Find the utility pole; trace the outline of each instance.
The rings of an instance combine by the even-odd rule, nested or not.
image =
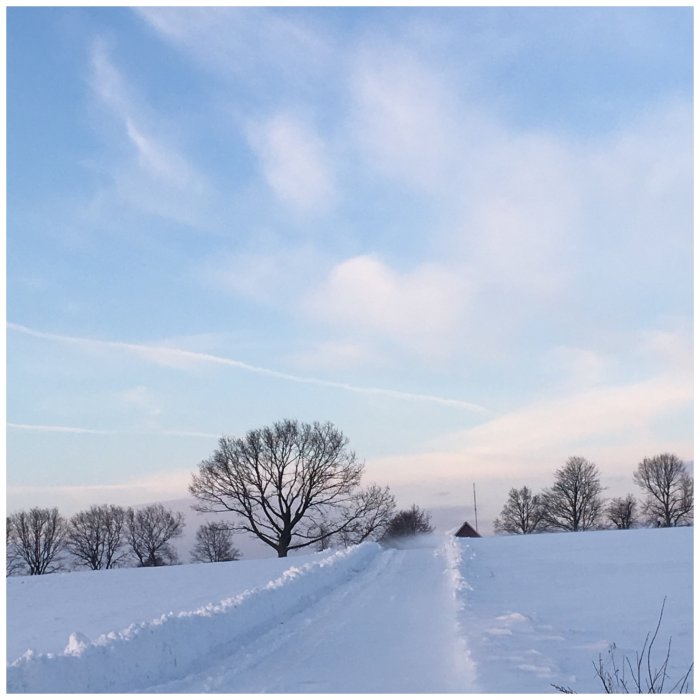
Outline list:
[[[474,500],[475,522],[475,529],[478,533],[478,523],[477,508],[476,495],[475,482],[473,482],[473,496]]]

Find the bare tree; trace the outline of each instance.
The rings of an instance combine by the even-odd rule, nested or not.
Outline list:
[[[240,551],[233,545],[231,525],[223,521],[218,522],[210,522],[200,525],[197,530],[195,544],[191,552],[192,562],[222,562],[238,560],[241,556]]]
[[[544,513],[541,495],[533,495],[528,486],[523,486],[520,490],[513,488],[509,491],[508,498],[501,512],[500,517],[495,520],[493,525],[495,533],[528,534],[544,530]]]
[[[320,538],[316,543],[315,546],[316,551],[320,552],[324,551],[328,549],[332,546],[333,542],[333,537],[327,534],[327,528],[324,524],[320,524],[318,528],[318,534]]]
[[[694,501],[693,492],[693,481],[681,459],[675,455],[666,453],[643,459],[634,473],[634,482],[644,490],[646,498],[643,508],[649,522],[665,527],[670,527],[692,522]]]
[[[250,431],[242,438],[221,437],[217,451],[199,465],[199,472],[193,475],[189,491],[198,499],[197,510],[204,512],[233,512],[239,516],[234,529],[253,534],[275,550],[279,557],[286,557],[289,551],[315,544],[326,538],[351,529],[368,516],[370,498],[361,496],[358,490],[364,466],[348,448],[348,439],[330,423],[301,423],[295,420],[285,420],[266,427]]]
[[[571,531],[589,530],[597,527],[603,511],[602,489],[598,470],[594,464],[581,457],[570,457],[564,466],[556,471],[554,485],[543,492],[542,499],[545,524],[554,530]]]
[[[414,535],[429,533],[433,531],[429,514],[419,508],[417,505],[413,504],[409,509],[399,511],[390,521],[382,537],[382,541],[388,541]]]
[[[66,525],[64,518],[60,515],[57,508],[48,509],[32,508],[31,510],[16,512],[9,517],[17,556],[24,562],[30,575],[40,575],[52,573],[61,569],[60,557],[65,543]]]
[[[383,488],[373,483],[367,488],[357,494],[355,501],[355,513],[357,517],[337,534],[340,541],[345,547],[358,544],[368,539],[380,539],[390,522],[395,511],[395,500],[388,486]]]
[[[608,520],[618,529],[629,529],[635,526],[637,519],[637,502],[635,498],[631,493],[626,496],[612,499],[605,510],[605,514]]]
[[[10,576],[22,573],[23,565],[18,549],[17,539],[12,520],[8,515],[6,518],[6,576]]]
[[[73,516],[69,522],[66,544],[67,551],[81,564],[93,570],[108,569],[114,568],[124,561],[127,554],[125,550],[125,526],[126,512],[122,507],[111,505],[94,506]]]
[[[151,567],[169,565],[177,563],[177,555],[171,544],[171,540],[182,535],[184,520],[182,513],[169,510],[161,504],[152,504],[135,511],[130,507],[126,512],[126,534],[127,542],[141,567]]]

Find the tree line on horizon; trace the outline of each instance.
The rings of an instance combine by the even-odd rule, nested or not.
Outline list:
[[[295,420],[285,420],[251,431],[241,438],[222,437],[215,452],[201,463],[188,488],[196,500],[195,511],[206,513],[227,513],[238,516],[236,522],[207,522],[198,528],[191,561],[204,562],[232,561],[241,557],[231,538],[236,531],[253,535],[273,549],[280,558],[304,547],[351,546],[371,539],[391,543],[399,537],[433,531],[429,516],[415,505],[397,513],[395,499],[388,486],[360,485],[365,466],[348,447],[348,439],[331,423],[305,423]],[[95,570],[126,566],[150,567],[178,563],[172,540],[182,535],[184,523],[183,515],[156,503],[136,510],[112,505],[94,506],[65,520],[55,508],[16,512],[7,518],[7,572],[12,573],[45,574],[64,568],[70,563]]]
[[[361,484],[364,466],[349,448],[346,436],[331,423],[307,423],[287,419],[246,433],[242,438],[222,437],[212,455],[201,462],[188,487],[195,500],[194,510],[204,513],[226,513],[236,516],[236,521],[207,522],[198,528],[191,561],[211,562],[231,561],[241,557],[231,538],[235,532],[252,534],[284,558],[289,552],[310,546],[322,550],[334,545],[346,547],[370,540],[390,543],[404,536],[432,531],[429,516],[416,506],[397,512],[395,499],[388,486]],[[65,520],[55,508],[15,512],[7,518],[7,573],[45,574],[71,564],[96,570],[124,566],[152,567],[179,563],[171,541],[183,534],[184,516],[158,503],[137,509],[108,505],[94,506]],[[575,531],[600,528],[605,516],[619,528],[631,527],[637,522],[639,506],[631,495],[605,505],[597,466],[581,457],[572,457],[555,474],[554,486],[534,495],[527,486],[512,490],[494,528],[498,533],[524,533],[558,530]],[[674,455],[660,455],[643,461],[633,476],[648,496],[641,509],[648,522],[670,526],[692,522],[692,480],[681,460]]]
[[[152,504],[136,509],[104,504],[81,511],[69,518],[62,517],[57,508],[33,508],[13,513],[6,518],[6,575],[39,575],[80,568],[99,570],[126,567],[153,567],[177,564],[179,560],[171,541],[183,535],[184,515],[159,504]],[[207,522],[198,527],[191,555],[191,562],[231,561],[240,558],[240,552],[233,546],[229,529],[225,522]]]
[[[7,560],[6,575],[41,575],[83,568],[94,570],[134,567],[155,567],[181,564],[170,541],[181,536],[184,526],[184,515],[159,504],[152,504],[137,510],[106,504],[81,511],[68,519],[61,516],[57,508],[33,508],[27,511],[18,511],[7,517],[6,528]],[[224,521],[201,523],[196,532],[195,543],[190,552],[192,563],[214,563],[240,560],[241,552],[233,545],[231,524]],[[409,508],[394,513],[376,538],[389,546],[400,538],[433,532],[429,514],[414,504]],[[329,538],[316,542],[316,550],[322,551],[330,547],[333,541]]]
[[[554,484],[536,495],[526,486],[511,489],[499,517],[492,523],[496,534],[531,534],[540,532],[577,531],[611,528],[628,529],[642,525],[649,527],[674,527],[692,524],[694,503],[693,479],[682,460],[674,454],[664,453],[641,461],[633,474],[633,481],[644,494],[641,502],[632,494],[607,500],[603,498],[598,466],[582,457],[570,457],[564,466],[554,472]]]

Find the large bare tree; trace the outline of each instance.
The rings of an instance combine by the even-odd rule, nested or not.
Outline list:
[[[681,459],[673,454],[663,453],[650,458],[644,458],[634,473],[634,481],[645,493],[644,513],[650,523],[666,527],[671,527],[692,522],[694,501],[693,492],[693,480]]]
[[[190,490],[199,503],[194,507],[201,512],[232,512],[239,516],[235,524],[236,530],[253,534],[276,551],[279,557],[286,557],[289,551],[312,545],[342,532],[348,532],[361,523],[368,525],[360,535],[366,537],[379,523],[372,525],[372,508],[381,509],[382,504],[370,494],[359,489],[364,466],[348,448],[348,439],[331,423],[303,423],[296,420],[284,420],[262,428],[249,431],[243,438],[222,437],[212,456],[202,462],[197,473],[193,474]]]
[[[16,554],[24,563],[30,575],[41,575],[55,572],[61,569],[60,556],[64,548],[66,533],[66,523],[64,519],[59,513],[57,508],[33,508],[28,511],[20,511],[11,515],[9,524],[11,528]]]
[[[499,517],[495,520],[493,525],[495,533],[522,534],[528,534],[542,531],[545,526],[542,499],[541,495],[533,495],[531,491],[526,485],[519,489],[513,488],[509,491],[508,498]]]
[[[69,522],[66,543],[66,549],[79,563],[88,567],[93,570],[108,569],[114,568],[124,561],[127,554],[125,550],[125,525],[126,513],[125,509],[114,505],[103,505],[91,507],[74,515]]]
[[[191,552],[192,562],[205,562],[203,563],[234,561],[240,559],[240,552],[233,544],[231,527],[229,523],[222,522],[209,522],[200,525],[197,530],[195,544]]]
[[[604,505],[598,469],[595,464],[581,457],[570,457],[565,465],[556,471],[554,485],[542,494],[544,521],[549,529],[566,531],[576,531],[593,529],[598,526]]]
[[[182,535],[184,524],[184,516],[179,512],[174,512],[160,504],[152,504],[136,510],[129,508],[126,512],[126,534],[127,542],[140,567],[151,567],[169,565],[177,563],[177,555],[171,544],[171,540]]]

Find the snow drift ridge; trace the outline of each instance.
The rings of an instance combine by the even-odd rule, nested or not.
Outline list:
[[[209,661],[222,656],[245,640],[269,629],[272,625],[311,604],[321,595],[341,584],[369,565],[382,550],[376,543],[365,543],[298,567],[292,566],[279,577],[262,586],[248,590],[234,597],[191,611],[166,614],[155,620],[134,624],[123,630],[102,635],[92,642],[79,632],[72,633],[64,653],[35,655],[30,651],[7,667],[7,692],[120,692],[131,691],[187,676],[197,670],[197,663],[205,658]]]

